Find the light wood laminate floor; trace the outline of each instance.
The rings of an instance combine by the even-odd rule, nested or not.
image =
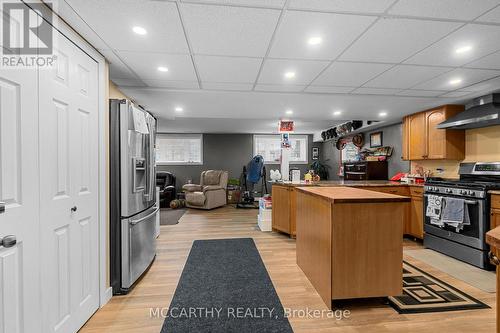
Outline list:
[[[232,207],[226,207],[210,211],[189,210],[183,217],[178,225],[161,227],[156,260],[146,275],[128,295],[115,297],[92,317],[82,329],[83,333],[100,332],[117,332],[121,333],[134,332],[160,332],[164,318],[150,318],[150,308],[163,308],[168,306],[172,298],[193,241],[199,239],[208,239],[250,237],[254,239],[278,294],[284,307],[294,309],[314,309],[327,310],[326,306],[295,262],[295,241],[282,234],[260,232],[256,226],[256,210],[238,210]],[[289,318],[295,332],[422,332],[495,332],[495,293],[487,293],[472,287],[410,257],[405,255],[405,260],[491,306],[493,309],[405,315],[400,315],[390,307],[381,304],[379,300],[368,300],[348,302],[340,306],[344,309],[349,309],[351,313],[348,319],[337,320],[332,318],[313,319],[309,318]],[[405,249],[416,249],[422,247],[417,243],[405,240]]]

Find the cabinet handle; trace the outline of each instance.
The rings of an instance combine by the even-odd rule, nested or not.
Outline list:
[[[500,261],[498,257],[492,252],[490,251],[488,254],[489,261],[494,265],[498,266],[499,264],[500,266]]]

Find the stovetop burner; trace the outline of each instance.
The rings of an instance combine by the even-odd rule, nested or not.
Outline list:
[[[478,180],[475,181],[470,179],[449,179],[429,178],[425,184],[425,185],[436,186],[447,186],[452,187],[472,189],[483,190],[500,189],[500,182],[493,182]]]

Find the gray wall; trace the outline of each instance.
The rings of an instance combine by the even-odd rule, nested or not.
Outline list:
[[[176,176],[177,182],[177,188],[179,191],[186,182],[191,179],[193,183],[199,183],[200,179],[200,175],[202,171],[212,169],[227,170],[229,173],[229,178],[240,178],[243,166],[247,164],[253,157],[253,134],[203,134],[203,165],[181,165],[177,166],[169,165],[157,165],[157,171],[170,171]],[[296,167],[300,169],[302,174],[309,169],[308,165],[313,162],[311,161],[312,147],[321,147],[322,143],[312,143],[312,135],[309,135],[309,164],[292,165],[289,167]],[[279,165],[266,165],[268,180],[270,170],[279,169]]]
[[[362,148],[370,148],[369,135],[372,133],[382,131],[383,133],[383,146],[390,146],[394,148],[393,154],[388,161],[389,177],[391,177],[398,172],[410,172],[410,162],[401,160],[402,154],[402,124],[394,124],[375,130],[364,132],[365,136],[365,144]],[[322,143],[322,160],[331,167],[330,174],[332,179],[340,179],[337,175],[340,159],[340,153],[333,144],[333,141],[332,141]]]

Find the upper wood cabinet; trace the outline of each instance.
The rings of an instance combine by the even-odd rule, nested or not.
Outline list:
[[[439,160],[443,159],[454,160],[463,160],[465,157],[465,130],[460,130],[438,129],[437,125],[464,110],[463,105],[447,105],[418,113],[408,116],[403,119],[403,147],[402,151],[404,160]]]

